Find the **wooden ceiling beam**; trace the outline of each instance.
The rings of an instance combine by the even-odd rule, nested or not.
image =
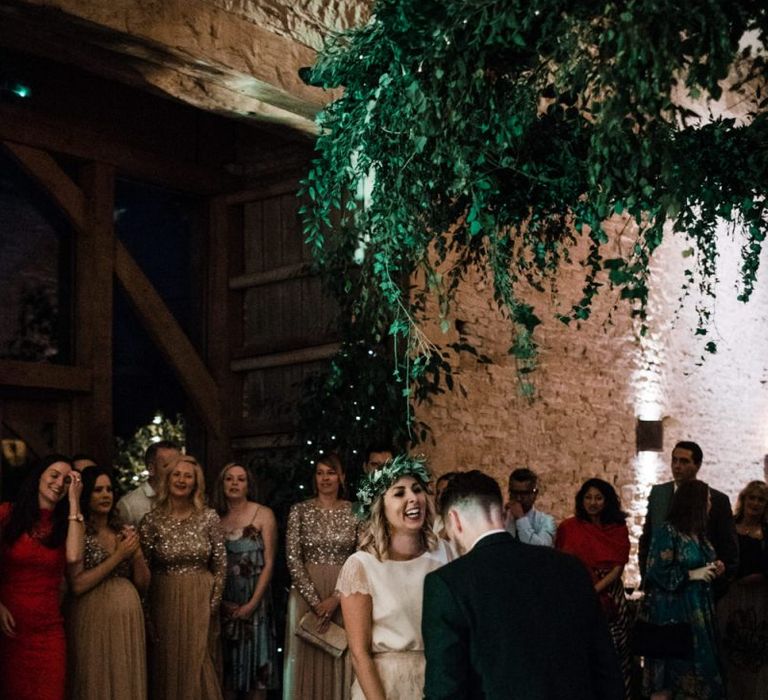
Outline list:
[[[84,193],[48,153],[39,149],[25,145],[4,140],[2,144],[24,171],[34,179],[52,198],[58,205],[79,233],[87,233],[86,205]]]
[[[23,145],[30,145],[88,161],[103,162],[115,166],[119,174],[148,182],[170,186],[183,191],[207,195],[224,192],[237,186],[238,178],[210,167],[168,158],[134,146],[126,140],[122,141],[99,133],[80,123],[47,120],[44,116],[36,113],[32,119],[29,112],[19,107],[0,104],[0,140]]]

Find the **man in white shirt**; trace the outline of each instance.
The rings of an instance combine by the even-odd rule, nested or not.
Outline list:
[[[541,512],[533,508],[538,494],[538,478],[535,472],[527,468],[517,468],[510,475],[508,485],[508,502],[506,508],[506,529],[522,543],[553,547],[556,531],[555,519],[550,515]]]
[[[124,523],[137,527],[144,516],[154,507],[158,485],[164,474],[165,468],[181,454],[181,448],[175,441],[163,440],[151,444],[146,450],[144,459],[149,475],[148,480],[132,491],[121,498],[116,507],[119,516]]]

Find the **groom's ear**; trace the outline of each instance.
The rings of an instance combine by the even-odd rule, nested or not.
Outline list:
[[[449,519],[451,528],[453,532],[461,533],[464,528],[464,524],[459,513],[456,509],[449,509],[448,514],[447,513]]]

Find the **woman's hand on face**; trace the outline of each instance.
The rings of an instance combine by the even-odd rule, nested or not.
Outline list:
[[[15,628],[15,621],[10,611],[0,602],[0,632],[6,636],[12,638],[16,637]]]
[[[70,471],[69,479],[68,494],[70,506],[70,511],[79,512],[79,501],[83,486],[80,473],[75,470]]]

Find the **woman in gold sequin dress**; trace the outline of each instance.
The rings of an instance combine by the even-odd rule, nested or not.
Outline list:
[[[214,510],[205,507],[203,472],[198,462],[190,455],[181,455],[167,468],[155,508],[144,517],[140,525],[140,538],[152,575],[149,596],[151,659],[151,697],[155,700],[220,700],[222,696],[214,664],[214,653],[217,643],[218,615],[226,569],[226,555],[218,517]]]
[[[342,624],[339,600],[335,594],[336,578],[346,558],[355,551],[357,539],[357,521],[351,510],[351,503],[342,497],[345,491],[343,466],[337,455],[331,454],[318,459],[314,481],[316,496],[292,507],[289,515],[287,535],[287,557],[292,583],[287,612],[283,696],[284,700],[340,700],[348,695],[351,680],[346,655],[338,659],[296,637],[295,630],[298,622],[310,608],[322,619]]]
[[[83,491],[79,503],[86,522],[82,540],[83,557],[68,568],[71,589],[76,597],[71,603],[67,619],[69,675],[72,700],[145,700],[147,696],[146,660],[144,618],[139,593],[145,593],[149,582],[149,571],[140,549],[138,536],[133,528],[123,528],[116,517],[112,478],[107,471],[99,467],[91,467],[82,473]]]

